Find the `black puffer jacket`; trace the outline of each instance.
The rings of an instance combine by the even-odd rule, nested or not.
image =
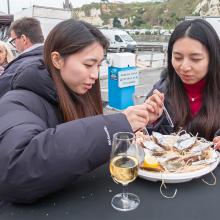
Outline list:
[[[109,160],[112,137],[115,132],[123,131],[127,131],[131,132],[131,128],[125,116],[121,113],[112,115],[88,117],[88,118],[63,123],[57,105],[57,98],[53,83],[47,71],[36,61],[19,69],[12,82],[12,86],[14,90],[7,92],[0,100],[0,199],[13,202],[29,203],[43,196],[62,188],[73,181],[77,178]]]
[[[28,65],[33,62],[34,62],[43,56],[43,46],[39,46],[32,50],[21,54],[16,58],[9,63],[6,67],[3,73],[0,77],[0,97],[4,95],[5,93],[11,89],[11,81],[14,75],[15,74],[19,72],[19,68],[23,68],[24,66]]]

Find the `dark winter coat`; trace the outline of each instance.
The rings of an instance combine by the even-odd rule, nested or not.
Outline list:
[[[43,56],[43,46],[40,46],[28,52],[23,53],[21,54],[13,60],[6,66],[2,75],[0,75],[0,97],[4,95],[5,93],[11,89],[11,81],[13,77],[15,74],[16,73],[21,72],[17,69],[22,68],[26,65],[28,65],[36,60],[37,60]]]
[[[12,81],[12,91],[7,92],[0,100],[0,199],[13,202],[29,203],[52,192],[62,188],[71,183],[79,177],[108,161],[110,156],[112,137],[114,133],[121,131],[132,132],[131,128],[124,114],[121,113],[112,115],[101,115],[63,123],[61,115],[58,107],[56,91],[52,80],[46,69],[37,61],[18,69]]]

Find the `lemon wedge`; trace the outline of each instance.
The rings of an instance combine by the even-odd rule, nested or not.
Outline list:
[[[144,161],[143,163],[143,167],[146,168],[154,169],[160,167],[160,165],[155,157],[150,155],[145,155]]]

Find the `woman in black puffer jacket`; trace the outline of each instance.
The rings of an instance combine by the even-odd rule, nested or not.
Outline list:
[[[70,19],[59,24],[51,31],[46,40],[44,50],[44,61],[37,60],[18,69],[12,82],[12,90],[5,94],[0,100],[0,199],[13,202],[28,203],[66,186],[77,178],[109,160],[112,137],[114,133],[121,131],[133,132],[145,126],[149,119],[145,104],[128,108],[121,113],[102,116],[102,106],[98,76],[99,67],[104,57],[104,52],[108,45],[107,41],[98,29],[87,23]]]

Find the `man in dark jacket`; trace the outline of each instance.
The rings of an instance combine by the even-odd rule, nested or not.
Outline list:
[[[3,73],[0,78],[0,97],[5,94],[5,93],[11,89],[10,83],[13,76],[18,68],[20,68],[25,65],[29,64],[37,59],[41,58],[43,54],[43,43],[44,39],[41,28],[40,23],[37,19],[27,17],[17,20],[12,23],[9,31],[10,31],[11,38],[12,38],[10,42],[16,49],[20,54],[19,56],[7,65]]]

